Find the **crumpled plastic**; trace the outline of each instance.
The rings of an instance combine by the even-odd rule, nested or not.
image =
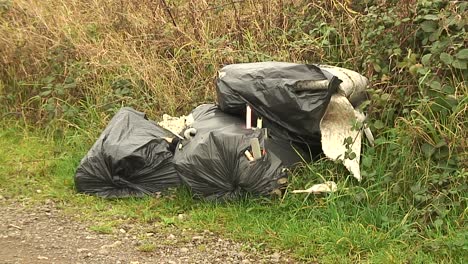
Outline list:
[[[279,193],[287,186],[287,173],[280,159],[266,147],[267,139],[262,129],[245,129],[244,121],[237,117],[221,112],[216,105],[201,105],[192,112],[194,120],[191,128],[197,132],[189,138],[180,141],[174,156],[174,165],[183,182],[190,187],[194,196],[214,200],[233,200],[247,195],[264,196]],[[259,159],[251,161],[245,152],[252,153],[251,139],[258,139],[259,144],[262,148],[262,154]]]
[[[218,103],[221,110],[227,113],[239,115],[245,115],[246,104],[252,108],[255,116],[262,116],[265,127],[269,127],[273,135],[298,143],[305,143],[312,147],[320,147],[320,122],[331,98],[338,88],[341,80],[330,74],[325,74],[319,67],[312,65],[281,62],[259,62],[257,63],[248,63],[227,65],[220,70],[216,85],[218,98]]]
[[[180,185],[180,179],[172,163],[173,154],[170,150],[170,143],[165,139],[173,137],[172,133],[164,129],[153,122],[146,119],[145,114],[130,108],[122,108],[113,118],[92,147],[81,161],[74,178],[77,191],[106,198],[135,197],[152,194]]]

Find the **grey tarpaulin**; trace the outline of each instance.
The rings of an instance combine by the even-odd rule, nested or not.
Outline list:
[[[282,62],[260,62],[256,63],[233,64],[224,67],[220,70],[217,85],[218,103],[222,111],[233,114],[243,114],[246,104],[250,106],[256,115],[263,117],[265,125],[272,128],[271,133],[283,138],[297,142],[306,143],[312,146],[320,146],[320,122],[332,95],[337,89],[341,81],[332,75],[326,74],[317,66]]]
[[[201,105],[192,112],[194,120],[192,127],[196,132],[193,137],[181,141],[175,153],[174,160],[174,165],[184,183],[190,187],[195,195],[212,199],[230,200],[238,198],[248,193],[256,195],[267,195],[273,192],[277,192],[287,185],[286,174],[282,161],[266,147],[267,140],[263,130],[259,129],[254,130],[246,129],[242,119],[222,112],[214,105]],[[245,155],[245,151],[250,149],[250,141],[254,138],[258,138],[260,145],[266,151],[259,160],[249,161]]]
[[[173,154],[169,149],[169,144],[163,137],[172,137],[171,133],[151,121],[147,120],[144,114],[130,108],[122,108],[113,118],[84,158],[77,169],[75,177],[77,191],[107,198],[134,196],[140,196],[157,192],[180,184],[180,180],[172,163]]]

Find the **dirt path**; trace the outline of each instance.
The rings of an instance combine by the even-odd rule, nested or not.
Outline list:
[[[154,227],[139,224],[129,225],[111,234],[99,234],[89,229],[91,223],[77,222],[66,216],[51,202],[34,208],[22,205],[20,202],[2,199],[0,203],[1,214],[0,229],[0,263],[123,263],[141,264],[146,263],[287,263],[296,262],[284,254],[270,251],[257,251],[246,245],[221,238],[215,234],[207,231],[196,233],[190,230],[183,230],[173,227],[158,233]]]

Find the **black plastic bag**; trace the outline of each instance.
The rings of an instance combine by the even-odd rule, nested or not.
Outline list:
[[[254,114],[263,118],[265,126],[271,128],[272,134],[285,139],[320,147],[320,121],[324,114],[333,93],[335,93],[341,81],[332,75],[323,73],[320,68],[314,65],[310,65],[280,62],[260,62],[256,63],[233,64],[223,67],[220,71],[217,86],[218,103],[222,111],[233,114],[244,115],[246,106],[249,105],[253,110]]]
[[[192,112],[194,122],[191,129],[195,132],[191,139],[182,140],[176,150],[174,158],[174,165],[184,183],[190,187],[194,195],[212,199],[229,200],[238,198],[248,194],[263,196],[273,193],[280,193],[287,183],[287,173],[280,158],[274,153],[268,145],[275,142],[269,143],[263,130],[245,129],[244,121],[238,117],[223,113],[216,105],[201,105]],[[246,151],[252,152],[250,139],[258,138],[258,140],[263,152],[261,158],[254,161],[249,161],[245,154]],[[291,154],[292,150],[284,150]]]
[[[93,146],[82,160],[76,172],[75,179],[75,184],[78,192],[109,198],[149,195],[180,184],[180,179],[177,174],[172,163],[173,154],[169,149],[169,144],[163,137],[172,137],[170,132],[162,128],[155,123],[146,119],[145,114],[130,108],[122,108],[112,119]]]

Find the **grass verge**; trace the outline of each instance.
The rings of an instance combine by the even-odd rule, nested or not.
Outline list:
[[[8,199],[28,201],[32,204],[50,199],[57,203],[67,215],[75,216],[79,220],[96,223],[89,228],[99,233],[109,233],[118,232],[119,226],[128,222],[139,223],[157,223],[170,228],[191,228],[195,230],[209,230],[236,240],[248,241],[251,246],[259,248],[265,247],[291,251],[300,260],[327,263],[353,263],[358,262],[381,263],[443,263],[462,263],[466,260],[467,232],[464,222],[465,212],[454,209],[447,214],[443,224],[424,227],[418,222],[418,208],[405,205],[402,201],[392,200],[390,195],[392,191],[383,179],[369,180],[356,186],[351,179],[344,180],[336,175],[346,175],[345,171],[332,162],[325,161],[312,164],[296,173],[292,178],[291,188],[300,188],[318,182],[321,178],[338,180],[340,191],[330,196],[310,196],[286,194],[282,200],[250,199],[224,204],[193,200],[186,189],[176,190],[162,198],[150,197],[139,199],[125,199],[107,200],[75,193],[73,182],[74,170],[92,142],[78,132],[68,133],[66,137],[54,140],[37,131],[33,133],[20,124],[4,122],[0,134],[0,144],[3,150],[0,154],[0,189],[3,196]],[[383,171],[390,161],[383,159],[383,163],[369,166],[378,171]],[[142,246],[142,252],[149,249]]]

